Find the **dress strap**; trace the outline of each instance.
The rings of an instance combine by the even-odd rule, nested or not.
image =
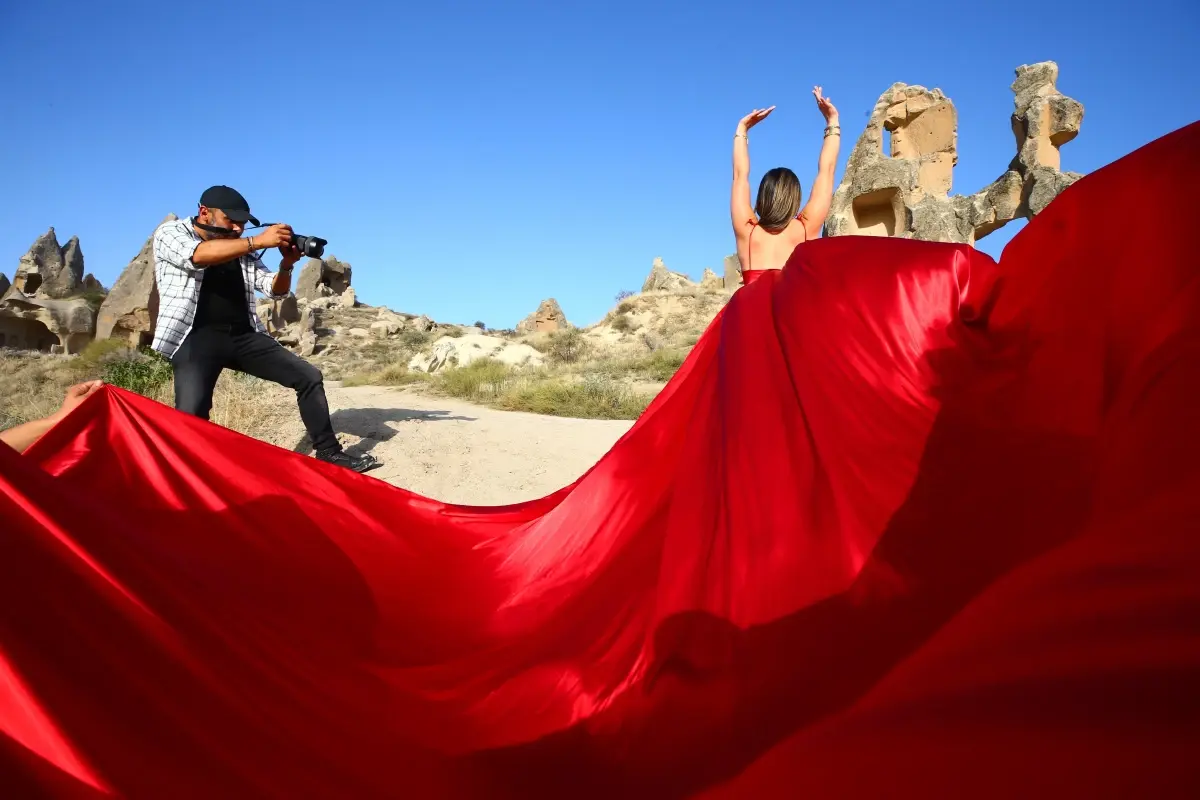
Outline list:
[[[748,221],[751,227],[751,231],[747,239],[747,264],[743,271],[744,272],[752,270],[751,263],[752,258],[750,245],[753,233],[757,226],[757,220],[752,217]]]

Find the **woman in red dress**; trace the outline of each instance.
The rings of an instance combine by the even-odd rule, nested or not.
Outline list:
[[[831,203],[840,138],[839,113],[829,98],[823,96],[820,86],[813,88],[818,107],[826,121],[823,143],[818,160],[818,170],[808,201],[801,210],[802,188],[796,173],[785,167],[774,167],[764,175],[759,186],[757,200],[752,208],[750,201],[748,131],[771,114],[775,107],[754,110],[740,120],[734,138],[731,213],[739,261],[742,265],[743,284],[748,284],[765,271],[781,269],[797,245],[819,236]],[[756,229],[763,231],[756,239],[753,235]]]

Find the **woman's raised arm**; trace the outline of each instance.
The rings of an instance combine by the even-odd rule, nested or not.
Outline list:
[[[813,182],[808,201],[801,212],[808,238],[814,238],[819,236],[831,204],[834,187],[834,176],[839,150],[841,132],[838,111],[829,98],[823,96],[821,87],[817,86],[812,92],[817,102],[818,107],[826,121],[823,144],[819,154],[817,175]]]
[[[774,110],[775,106],[764,109],[755,109],[739,121],[734,137],[733,148],[733,176],[731,196],[731,220],[736,234],[741,235],[746,229],[746,223],[754,218],[753,206],[750,196],[749,173],[750,165],[748,147],[748,130],[764,119]]]

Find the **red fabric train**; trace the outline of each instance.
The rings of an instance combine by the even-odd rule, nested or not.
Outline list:
[[[716,318],[670,385],[613,449],[577,482],[537,501],[502,507],[451,506],[241,436],[118,389],[104,388],[26,453],[0,452],[0,779],[8,797],[556,797],[1194,796],[1199,792],[1200,568],[1200,274],[1196,246],[1182,228],[1112,227],[1112,207],[1133,202],[1185,208],[1200,177],[1200,122],[1170,134],[1077,182],[1025,227],[996,262],[967,246],[862,237],[825,238],[800,245],[785,268],[742,288]]]

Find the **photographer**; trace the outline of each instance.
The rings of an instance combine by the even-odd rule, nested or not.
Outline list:
[[[227,186],[213,186],[201,195],[197,216],[163,223],[153,234],[153,250],[159,305],[152,348],[171,361],[174,375],[176,409],[208,420],[216,382],[224,368],[246,373],[296,390],[300,413],[319,459],[363,473],[380,465],[370,453],[352,456],[344,452],[333,431],[321,371],[281,345],[270,336],[255,311],[255,289],[276,300],[290,293],[292,270],[301,255],[288,225],[276,224],[253,236],[242,237],[247,222],[259,226],[242,194]],[[255,251],[277,247],[283,257],[277,274],[269,272]]]

